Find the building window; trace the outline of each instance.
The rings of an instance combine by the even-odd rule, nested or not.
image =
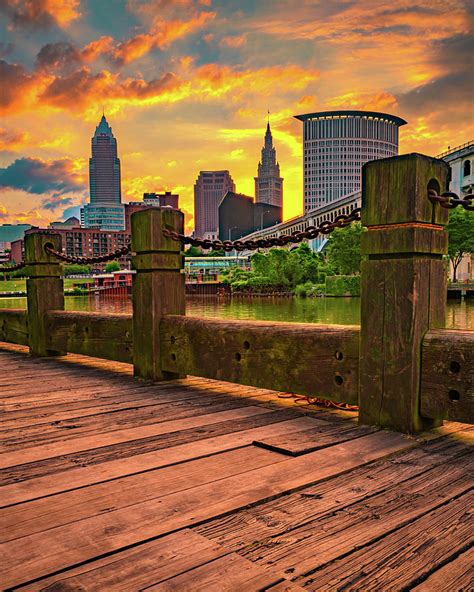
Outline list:
[[[465,177],[470,175],[471,173],[471,162],[470,160],[466,160],[463,164],[463,176]]]

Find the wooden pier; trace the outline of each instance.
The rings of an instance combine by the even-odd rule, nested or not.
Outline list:
[[[446,277],[445,263],[447,210],[427,196],[446,187],[447,164],[418,154],[368,163],[363,169],[363,261],[361,327],[207,319],[186,316],[182,245],[171,236],[184,228],[180,211],[155,208],[132,215],[133,315],[65,312],[59,236],[44,231],[25,237],[28,310],[0,310],[0,417],[1,541],[0,586],[6,590],[90,591],[180,590],[221,592],[365,591],[465,592],[472,589],[472,443],[474,416],[474,332],[444,329]],[[329,411],[309,405],[302,407],[287,393],[356,405],[360,411]]]
[[[357,427],[353,413],[331,413],[307,407],[301,409],[275,392],[196,378],[150,385],[134,381],[130,364],[106,363],[80,356],[31,360],[24,349],[5,346],[0,351],[2,404],[0,471],[3,484],[0,515],[2,546],[1,579],[3,589],[63,591],[70,590],[210,590],[214,591],[379,590],[455,591],[468,589],[473,555],[468,544],[472,534],[472,457],[468,443],[474,436],[473,427],[454,423],[415,438],[370,427]]]

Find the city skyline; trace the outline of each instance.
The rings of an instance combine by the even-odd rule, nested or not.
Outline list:
[[[299,214],[303,206],[303,152],[300,123],[292,118],[296,114],[339,109],[356,109],[389,112],[410,122],[400,130],[400,153],[415,151],[433,155],[472,139],[472,87],[469,27],[472,19],[467,2],[419,0],[407,3],[340,1],[298,3],[278,1],[261,3],[201,0],[132,0],[114,3],[112,10],[103,3],[69,0],[19,2],[7,0],[0,7],[1,52],[0,73],[6,89],[0,100],[0,222],[26,222],[45,226],[51,221],[73,213],[88,200],[88,164],[91,130],[104,110],[121,145],[123,201],[135,201],[146,191],[172,190],[180,194],[188,229],[192,228],[193,185],[199,170],[230,170],[239,191],[252,196],[256,161],[268,107],[285,183],[285,218]]]

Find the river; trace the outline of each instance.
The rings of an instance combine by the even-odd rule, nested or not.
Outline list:
[[[189,297],[187,301],[187,314],[194,316],[247,320],[266,320],[331,324],[360,324],[360,298],[323,298],[309,299],[287,298],[282,299],[270,298],[243,298]],[[132,313],[130,298],[90,296],[66,297],[66,310]],[[474,330],[474,299],[462,301],[449,299],[447,306],[446,328]],[[0,298],[0,308],[26,308],[26,298]]]

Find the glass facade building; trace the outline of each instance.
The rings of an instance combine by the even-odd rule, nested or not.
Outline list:
[[[121,172],[117,149],[117,142],[106,119],[104,114],[97,127],[91,141],[92,156],[89,160],[90,202],[81,209],[81,224],[85,227],[111,231],[119,231],[125,229],[125,220],[124,207],[121,201]]]
[[[303,122],[303,144],[304,148],[303,163],[304,212],[313,210],[361,189],[361,170],[364,163],[373,160],[398,155],[398,129],[407,122],[398,117],[382,113],[363,111],[331,111],[294,116]]]

